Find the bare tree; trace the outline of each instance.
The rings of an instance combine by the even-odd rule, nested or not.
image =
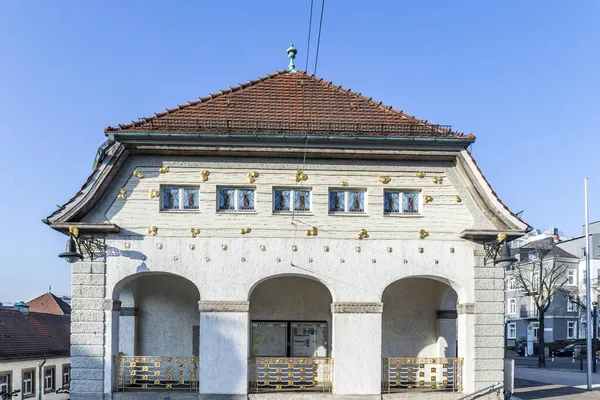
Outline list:
[[[538,367],[545,368],[545,355],[544,351],[545,345],[544,335],[545,319],[545,314],[550,306],[552,298],[561,291],[563,287],[568,281],[568,274],[569,264],[561,262],[558,259],[562,249],[557,248],[552,239],[552,238],[536,241],[522,247],[522,249],[528,249],[533,257],[527,260],[519,262],[514,265],[514,276],[519,287],[526,295],[532,298],[534,307],[537,310],[539,323],[537,337],[538,341]]]

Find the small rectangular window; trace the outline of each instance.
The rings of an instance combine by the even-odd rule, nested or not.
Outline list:
[[[199,188],[187,187],[163,187],[161,190],[161,206],[162,210],[166,211],[189,210],[199,210]]]
[[[351,213],[356,214],[361,213],[365,213],[365,190],[356,189],[344,190],[336,190],[329,190],[329,213]]]
[[[512,276],[508,278],[508,290],[515,290],[516,288],[516,278]]]
[[[401,214],[414,215],[420,213],[420,192],[416,191],[386,190],[384,193],[384,214]]]
[[[569,269],[568,271],[567,284],[570,285],[575,285],[575,278],[576,270],[574,269]]]
[[[44,367],[44,389],[45,393],[54,391],[55,385],[55,369],[54,365],[49,367]]]
[[[508,326],[508,339],[516,339],[516,323],[509,323]]]
[[[217,207],[219,212],[234,211],[255,211],[255,189],[251,188],[219,188],[218,191]]]
[[[576,327],[577,323],[574,321],[568,321],[567,324],[567,338],[570,339],[576,339]]]
[[[22,393],[23,397],[31,397],[35,395],[35,370],[24,370],[22,373]]]
[[[515,313],[516,315],[516,299],[513,298],[508,300],[508,314],[514,315]]]
[[[7,393],[11,392],[11,373],[7,371],[8,372],[0,372],[0,393]]]
[[[567,312],[575,312],[576,310],[576,305],[571,299],[567,299]]]
[[[278,189],[273,189],[273,211],[279,213],[292,212],[310,212],[311,208],[311,191],[304,189]]]
[[[62,386],[64,387],[68,387],[70,384],[70,368],[71,370],[70,364],[64,364],[62,368]]]

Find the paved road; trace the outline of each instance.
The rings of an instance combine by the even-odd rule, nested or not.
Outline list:
[[[571,357],[555,357],[553,362],[551,357],[546,358],[546,359],[546,367],[550,369],[561,369],[566,370],[581,371],[581,367],[583,366],[583,371],[587,371],[587,363],[586,359],[576,359],[574,363]],[[507,357],[514,359],[516,367],[537,367],[538,361],[537,357],[523,357],[519,356],[514,352],[510,352]],[[600,371],[600,362],[597,367],[597,371]]]

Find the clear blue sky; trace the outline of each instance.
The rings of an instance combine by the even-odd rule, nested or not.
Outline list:
[[[129,121],[287,67],[286,49],[292,41],[299,51],[296,64],[304,70],[310,1],[256,1],[174,1],[170,2],[130,1],[5,1],[0,4],[0,129],[2,134],[0,180],[4,193],[0,201],[2,217],[0,248],[0,301],[28,300],[52,287],[57,294],[70,294],[70,266],[56,256],[64,249],[65,237],[44,226],[40,221],[73,195],[89,175],[97,147],[104,141],[103,127]],[[583,177],[590,176],[591,220],[600,219],[600,147],[598,115],[600,110],[600,1],[503,0],[499,1],[364,1],[330,0],[326,2],[317,75],[424,119],[478,135],[472,152],[502,200],[515,212],[524,210],[523,218],[534,227],[547,228],[551,223],[569,235],[580,234],[583,221]],[[315,34],[321,1],[315,0]]]

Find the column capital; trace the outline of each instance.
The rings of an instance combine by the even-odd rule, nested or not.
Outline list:
[[[475,312],[475,304],[473,303],[463,303],[457,305],[457,314],[474,314]]]
[[[383,309],[383,303],[379,302],[335,302],[331,304],[331,313],[346,313],[359,314],[376,313],[374,314],[382,313]]]
[[[120,311],[121,309],[121,301],[112,299],[106,299],[104,300],[103,309],[106,311]]]
[[[199,311],[202,312],[249,312],[249,301],[202,301],[202,300],[198,302]]]

